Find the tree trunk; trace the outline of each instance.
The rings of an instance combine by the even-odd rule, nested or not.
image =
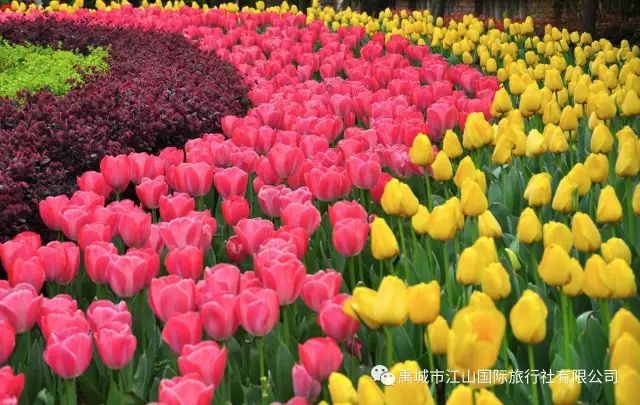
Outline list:
[[[594,37],[596,34],[596,29],[597,7],[597,0],[584,0],[583,17],[583,31],[592,34]]]

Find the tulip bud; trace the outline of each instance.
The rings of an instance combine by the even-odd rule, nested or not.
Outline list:
[[[358,403],[363,404],[380,405],[384,405],[385,403],[384,393],[377,384],[370,376],[365,374],[366,375],[362,375],[358,381],[357,391],[358,397]]]
[[[391,229],[383,218],[377,217],[374,220],[371,226],[371,247],[373,256],[378,260],[383,260],[394,256],[399,253],[399,249],[397,240]]]
[[[216,387],[221,383],[225,370],[227,358],[227,350],[225,346],[222,350],[217,343],[210,341],[203,341],[194,345],[188,344],[184,346],[178,359],[178,363],[180,374],[185,375],[192,373],[198,375],[204,383]]]
[[[586,194],[589,190],[591,186],[591,178],[585,166],[581,163],[577,163],[569,172],[566,177],[567,178],[578,186],[578,195],[582,196]]]
[[[488,202],[485,194],[477,183],[466,178],[462,185],[461,192],[461,203],[463,214],[467,216],[477,216],[485,212],[488,207]]]
[[[622,177],[637,175],[640,171],[640,161],[638,141],[634,139],[619,140],[618,155],[615,166],[615,174]]]
[[[298,351],[302,365],[313,379],[320,381],[324,381],[335,371],[339,369],[342,363],[343,356],[342,352],[337,344],[332,338],[326,337],[312,338],[303,343],[298,345]]]
[[[499,263],[490,263],[481,273],[481,279],[482,291],[491,297],[492,299],[497,300],[507,297],[511,291],[511,285],[509,275],[505,268]]]
[[[96,331],[94,336],[97,349],[101,359],[107,368],[119,370],[123,368],[129,363],[133,356],[136,349],[136,338],[132,333],[129,325],[121,323],[112,323]]]
[[[397,277],[393,276],[385,276],[381,282],[375,297],[375,301],[373,305],[373,313],[375,321],[382,325],[401,326],[406,322],[408,315],[408,298],[407,289],[403,281]]]
[[[559,370],[549,384],[550,392],[551,390],[552,401],[554,405],[572,405],[576,404],[580,396],[581,390],[580,379],[579,381],[577,370],[564,369],[563,370]]]
[[[622,220],[623,215],[622,206],[616,194],[615,189],[609,185],[601,190],[598,200],[596,214],[596,221],[599,223],[612,223]]]
[[[564,213],[567,213],[574,210],[574,193],[577,194],[578,192],[578,185],[571,180],[567,177],[563,177],[560,181],[554,195],[552,203],[552,208],[556,211]]]
[[[571,264],[569,255],[560,245],[552,244],[545,248],[542,259],[538,267],[538,271],[542,279],[548,284],[552,286],[561,286],[567,284],[570,280],[570,270]]]
[[[446,354],[447,350],[449,330],[450,330],[446,319],[439,315],[434,321],[427,326],[425,341],[426,342],[431,345],[431,350],[433,354]]]
[[[531,290],[525,290],[522,295],[510,311],[509,318],[512,330],[516,338],[523,343],[534,344],[542,342],[546,335],[546,320],[548,313],[547,307],[539,295]]]
[[[494,238],[498,238],[502,236],[502,229],[500,225],[496,219],[490,211],[486,210],[485,212],[481,214],[478,218],[479,232],[480,236],[484,236]]]
[[[434,180],[441,181],[447,181],[451,179],[453,175],[453,171],[451,163],[449,157],[445,151],[439,151],[434,161],[431,165],[432,172]]]
[[[545,172],[545,173],[536,174],[530,178],[524,193],[524,198],[528,200],[529,206],[536,207],[544,205],[549,203],[551,199],[551,175]]]
[[[456,133],[449,129],[445,133],[443,141],[443,149],[444,151],[450,159],[455,159],[462,155],[463,151],[457,135]]]
[[[592,153],[601,153],[605,154],[609,153],[612,149],[614,142],[614,140],[608,126],[603,123],[599,123],[594,129],[591,136],[590,146]]]
[[[513,107],[511,100],[511,98],[507,92],[504,88],[500,88],[495,94],[491,107],[492,112],[497,115],[511,111]]]
[[[434,160],[434,156],[433,147],[430,140],[428,136],[420,132],[414,139],[411,147],[409,150],[409,155],[410,161],[414,164],[418,166],[426,166],[431,164]]]
[[[573,242],[577,250],[584,252],[588,252],[599,249],[601,244],[601,238],[599,230],[588,215],[583,213],[577,212],[572,219],[572,228]]]
[[[607,180],[609,172],[609,162],[607,156],[603,154],[599,154],[591,153],[584,162],[584,166],[589,174],[591,181],[595,183],[601,183]]]
[[[164,379],[160,381],[158,397],[160,403],[171,405],[177,405],[185,403],[185,399],[189,399],[192,403],[200,405],[209,404],[213,397],[214,386],[205,384],[197,373],[191,373],[183,376],[178,376],[171,379]]]
[[[631,251],[624,241],[619,238],[612,237],[600,246],[602,256],[607,263],[609,263],[615,259],[620,259],[624,260],[627,264],[631,265],[632,256]]]
[[[75,378],[82,374],[88,368],[93,354],[92,341],[90,334],[83,332],[78,332],[77,329],[70,328],[57,331],[52,333],[47,340],[47,344],[43,356],[45,361],[56,375],[66,379]]]
[[[612,319],[609,328],[609,347],[612,352],[619,338],[624,334],[630,335],[640,342],[640,321],[631,312],[624,308],[620,308],[616,313]]]
[[[542,226],[534,210],[528,207],[521,212],[518,222],[517,229],[517,237],[520,242],[530,244],[538,241],[542,239]]]
[[[341,403],[348,403],[346,404],[356,403],[357,399],[357,393],[350,380],[349,377],[337,372],[333,372],[329,377],[328,386],[332,402],[336,404]]]
[[[408,288],[407,305],[408,305],[409,317],[412,323],[424,325],[432,323],[436,318],[440,311],[440,285],[435,281],[428,283],[419,283]]]

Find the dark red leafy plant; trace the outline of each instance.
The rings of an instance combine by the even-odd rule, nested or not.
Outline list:
[[[93,45],[109,48],[109,73],[87,77],[85,84],[68,92],[65,96],[56,97],[46,90],[20,97],[19,101],[0,98],[0,241],[26,228],[38,231],[44,230],[38,215],[37,203],[48,196],[68,193],[75,189],[76,176],[87,170],[96,169],[102,156],[137,151],[154,152],[171,145],[181,145],[205,132],[220,132],[220,118],[226,115],[243,115],[248,103],[242,79],[231,65],[199,50],[179,33],[160,33],[127,28],[116,28],[92,24],[87,21],[58,21],[50,16],[7,19],[0,26],[0,36],[12,43],[31,43],[84,52]]]

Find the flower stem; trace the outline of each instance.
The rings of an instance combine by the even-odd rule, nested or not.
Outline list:
[[[529,344],[527,348],[528,350],[528,354],[529,366],[530,372],[534,372],[532,371],[535,370],[535,363],[533,349],[533,345]],[[538,405],[539,403],[537,385],[537,380],[534,380],[532,384],[532,393],[533,405]]]
[[[451,288],[451,282],[449,274],[449,259],[448,240],[444,240],[442,245],[443,247],[442,251],[443,257],[443,266],[445,285],[445,290],[447,293],[447,300],[450,307],[453,307],[453,300]]]
[[[609,308],[609,304],[607,300],[605,299],[599,299],[599,304],[601,316],[601,320],[604,328],[608,335],[609,326],[611,317]]]
[[[265,363],[264,346],[265,344],[264,339],[266,339],[262,336],[258,338],[258,345],[259,357],[260,369],[261,401],[263,405],[268,405],[268,382],[267,377],[265,373]]]
[[[404,280],[408,280],[409,271],[408,267],[407,258],[407,254],[404,233],[404,229],[402,221],[404,220],[398,217],[397,222],[400,234],[401,244],[401,250],[399,258],[402,262],[404,273]]]
[[[393,336],[391,327],[384,327],[384,329],[386,340],[386,363],[388,367],[392,366],[393,364]]]
[[[560,291],[561,305],[562,316],[563,322],[563,340],[564,358],[567,365],[570,369],[572,366],[572,360],[570,357],[570,336],[568,312],[568,304],[566,295]]]
[[[426,346],[427,350],[429,367],[429,371],[432,372],[435,370],[434,358],[431,346],[431,343],[427,328],[425,328],[425,332],[424,335],[426,342]],[[438,398],[438,393],[437,384],[434,388],[433,393],[434,399],[434,403],[437,404],[439,403]]]
[[[76,401],[75,400],[75,379],[65,379],[64,382],[66,393],[66,404],[69,405],[75,405]]]
[[[281,313],[282,313],[284,332],[284,342],[287,347],[289,347],[289,340],[290,333],[289,326],[289,322],[288,305],[283,305]]]
[[[356,283],[355,274],[356,273],[354,261],[355,263],[355,257],[348,257],[346,258],[349,263],[349,273],[351,286],[350,286],[352,291],[355,287]]]
[[[430,177],[427,171],[425,171],[425,176],[424,174],[427,193],[426,200],[427,208],[430,212],[431,210],[431,186]]]

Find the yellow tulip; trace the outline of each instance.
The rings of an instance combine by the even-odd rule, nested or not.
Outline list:
[[[464,249],[459,257],[456,270],[456,281],[461,284],[465,285],[478,284],[480,281],[480,274],[484,268],[483,264],[475,247],[471,246]]]
[[[569,270],[570,276],[570,281],[566,284],[562,286],[562,293],[566,295],[571,297],[579,295],[582,293],[582,285],[584,277],[584,272],[578,260],[572,257],[570,260],[570,266]]]
[[[512,159],[512,152],[514,145],[512,141],[506,136],[504,136],[498,140],[492,154],[492,161],[494,164],[501,165],[511,163]]]
[[[471,404],[484,405],[502,405],[502,403],[492,392],[485,389],[482,389],[478,391],[474,391],[471,386],[460,384],[456,384],[455,388],[452,390],[450,395],[446,402],[446,405],[467,405]]]
[[[463,134],[463,147],[468,150],[474,150],[491,143],[493,136],[493,128],[486,120],[482,112],[474,112],[469,114],[466,121]]]
[[[559,71],[555,69],[547,69],[545,73],[545,77],[544,82],[545,87],[553,91],[557,91],[561,90],[564,86],[561,76]]]
[[[543,173],[537,174],[531,177],[524,192],[524,198],[528,201],[528,205],[532,207],[538,207],[547,204],[551,201],[551,175],[545,172]]]
[[[628,139],[637,140],[638,138],[633,129],[627,125],[618,131],[616,133],[616,137],[618,141],[618,148],[620,148]]]
[[[617,382],[614,386],[615,405],[636,405],[640,403],[640,390],[637,389],[640,385],[640,371],[631,367],[624,365],[618,370],[617,377]]]
[[[440,151],[437,155],[434,161],[431,166],[433,178],[438,181],[446,181],[450,180],[453,176],[453,170],[452,165],[448,156],[446,152]]]
[[[430,214],[427,208],[423,205],[419,205],[418,211],[411,219],[412,226],[415,232],[420,235],[428,234],[428,230],[429,218]]]
[[[553,221],[546,222],[543,227],[543,234],[544,246],[545,248],[553,244],[561,246],[568,254],[573,246],[573,235],[571,230],[564,224]]]
[[[394,256],[399,253],[399,248],[397,240],[391,229],[383,218],[377,217],[374,220],[371,226],[371,247],[373,256],[378,260],[383,260]]]
[[[377,329],[381,326],[374,318],[373,306],[376,299],[376,291],[365,287],[356,287],[353,291],[353,295],[352,299],[345,301],[343,305],[343,312],[356,320],[361,320],[366,324],[368,328],[373,330]]]
[[[475,165],[472,160],[470,156],[465,156],[460,162],[456,171],[454,178],[454,182],[457,187],[461,188],[463,183],[465,179],[471,175],[476,169]]]
[[[558,244],[552,244],[545,248],[542,259],[538,266],[538,272],[542,279],[548,284],[552,286],[561,286],[567,284],[570,280],[570,272],[571,260],[566,250]]]
[[[410,161],[414,164],[418,166],[426,166],[431,164],[434,160],[433,147],[429,138],[429,137],[422,133],[419,133],[414,139],[411,147],[409,150],[409,155]]]
[[[494,115],[498,115],[509,112],[509,111],[513,110],[513,107],[510,95],[507,92],[504,88],[500,88],[495,94],[491,107],[491,110]]]
[[[436,318],[440,311],[440,286],[436,281],[432,281],[429,283],[419,283],[408,288],[408,296],[409,318],[412,323],[424,325],[432,323]]]
[[[328,382],[328,387],[332,402],[334,403],[357,404],[358,397],[357,393],[350,380],[349,377],[337,372],[332,372],[329,377]]]
[[[627,334],[633,337],[635,340],[640,341],[640,321],[628,310],[624,308],[620,308],[616,313],[612,319],[609,328],[609,347],[612,352],[617,341],[623,334]]]
[[[436,319],[427,326],[425,333],[425,344],[430,343],[431,345],[431,350],[433,354],[446,354],[447,352],[448,338],[450,329],[446,319],[439,315],[438,315]]]
[[[512,74],[509,78],[509,90],[511,94],[515,95],[519,95],[523,94],[526,90],[525,84],[519,74]]]
[[[462,146],[460,142],[456,133],[451,130],[446,130],[443,141],[443,149],[444,151],[450,159],[454,159],[462,155],[463,151]]]
[[[608,264],[615,259],[620,259],[624,260],[627,264],[631,264],[632,255],[630,249],[622,239],[613,237],[606,242],[601,244],[601,252],[604,259]]]
[[[358,381],[357,391],[359,404],[385,405],[385,400],[383,391],[379,387],[375,381],[368,375],[362,375]]]
[[[606,270],[611,276],[613,280],[612,289],[612,298],[619,299],[632,298],[636,293],[636,285],[634,272],[628,264],[623,259],[615,259],[606,265]]]
[[[416,373],[422,372],[422,369],[416,361],[408,361],[396,364],[388,371],[395,376],[395,383],[384,388],[385,403],[388,405],[404,405],[408,404],[423,405],[435,405],[429,389],[429,385],[425,383],[418,383],[414,380]],[[408,372],[411,377],[408,382],[400,378],[401,373],[405,373]]]
[[[572,131],[578,129],[578,118],[574,109],[569,106],[565,106],[561,114],[559,122],[559,127],[564,131]]]
[[[376,322],[384,326],[401,326],[406,322],[408,315],[408,302],[407,289],[403,280],[395,276],[385,276],[381,282],[375,297],[375,301],[373,305],[373,315]]]
[[[637,184],[634,190],[632,198],[632,208],[634,212],[635,215],[640,215],[640,183],[638,184]]]
[[[584,270],[583,290],[586,295],[592,298],[609,298],[613,295],[614,281],[611,274],[608,271],[606,262],[597,254],[592,254],[586,262]]]
[[[405,183],[401,182],[396,179],[391,179],[385,186],[383,194],[381,198],[381,204],[384,211],[390,215],[396,215],[404,217],[411,217],[417,213],[419,203],[417,198],[409,186]]]
[[[450,204],[445,204],[434,207],[430,215],[427,228],[430,236],[434,239],[439,240],[449,240],[454,237],[458,229],[458,225],[456,219],[455,207]]]
[[[477,216],[485,212],[488,207],[488,203],[486,195],[483,192],[480,186],[475,182],[469,179],[465,179],[462,185],[461,192],[461,205],[464,216]]]
[[[595,183],[601,183],[607,180],[609,172],[609,162],[607,156],[603,154],[597,153],[591,153],[584,162],[584,166],[589,174],[591,181]]]
[[[597,117],[601,120],[608,120],[612,118],[616,115],[616,107],[615,103],[607,93],[603,91],[595,95],[593,99],[593,110],[596,114]]]
[[[550,123],[545,128],[543,135],[545,140],[545,144],[548,151],[552,153],[565,153],[568,149],[568,142],[567,137],[561,128]]]
[[[621,115],[627,117],[636,115],[640,115],[640,99],[635,91],[632,89],[627,91],[621,106]]]
[[[627,332],[623,332],[616,340],[615,344],[611,353],[610,369],[617,370],[624,366],[632,367],[636,370],[640,370],[640,343],[633,335]]]
[[[542,102],[542,97],[540,91],[536,85],[529,85],[520,96],[519,108],[522,114],[523,115],[528,117],[539,110]]]
[[[500,225],[496,219],[490,211],[486,210],[485,212],[481,214],[478,218],[479,228],[479,235],[488,237],[497,238],[502,237],[502,229]]]
[[[623,217],[622,206],[616,194],[615,189],[609,185],[602,189],[598,198],[596,217],[596,221],[599,223],[608,223],[619,222]]]
[[[552,403],[555,405],[572,405],[576,404],[580,396],[581,390],[580,380],[576,370],[564,369],[558,371],[551,381],[549,385],[552,397]]]
[[[517,237],[520,242],[530,244],[538,241],[542,239],[542,226],[534,210],[528,207],[522,211],[522,212],[519,218],[516,233],[517,233]]]
[[[574,214],[572,221],[572,232],[574,245],[578,251],[585,252],[590,252],[599,249],[601,244],[601,236],[597,227],[589,216],[584,213],[578,212]]]
[[[601,122],[597,125],[593,131],[591,136],[590,147],[592,152],[597,153],[609,153],[612,149],[614,141],[613,137],[607,125]]]
[[[543,107],[543,114],[542,118],[543,124],[548,125],[546,124],[552,123],[557,125],[559,123],[561,116],[561,112],[560,105],[556,101],[552,99]]]
[[[640,171],[640,154],[638,150],[638,142],[634,139],[627,139],[620,144],[619,143],[618,154],[615,166],[615,173],[619,176],[636,176]]]
[[[519,341],[529,344],[536,344],[542,342],[546,335],[546,320],[548,313],[547,307],[544,302],[537,293],[531,290],[526,289],[511,310],[509,316],[510,324],[514,335]]]
[[[527,137],[526,150],[526,156],[529,157],[537,156],[546,152],[546,147],[544,138],[542,134],[536,129],[532,129],[529,133]]]
[[[449,336],[447,352],[448,370],[456,370],[462,373],[474,373],[480,369],[489,369],[495,365],[507,324],[504,315],[497,309],[489,296],[475,290],[471,295],[469,305],[459,310],[454,317]]]
[[[578,186],[578,196],[584,196],[588,192],[592,184],[590,175],[588,171],[585,166],[581,163],[577,163],[569,172],[566,177],[572,182]]]
[[[563,177],[560,181],[556,190],[552,203],[552,208],[556,211],[566,213],[571,211],[574,209],[573,204],[573,198],[574,192],[578,194],[578,185],[572,181],[567,177]]]
[[[506,297],[510,294],[511,290],[510,278],[508,273],[501,263],[492,263],[485,268],[481,273],[481,281],[482,291],[488,295],[494,300],[498,300]]]

